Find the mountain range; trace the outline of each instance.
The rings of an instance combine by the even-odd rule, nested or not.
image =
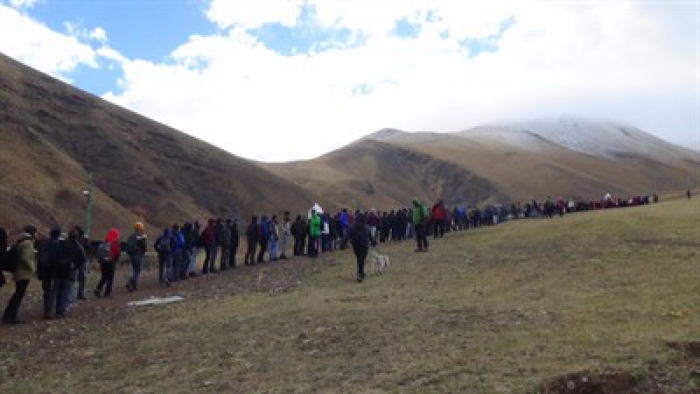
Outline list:
[[[94,227],[93,237],[98,237],[113,226],[127,230],[135,220],[145,220],[152,232],[167,225],[211,217],[246,217],[255,213],[304,212],[316,201],[329,210],[375,207],[384,210],[408,205],[414,196],[431,203],[440,197],[450,204],[504,203],[517,200],[543,199],[546,195],[599,199],[606,193],[624,196],[639,195],[694,186],[700,181],[700,153],[666,142],[632,126],[609,121],[570,117],[487,125],[453,133],[408,132],[392,129],[380,130],[346,146],[311,160],[283,163],[262,163],[238,157],[207,143],[101,99],[0,55],[0,226],[15,230],[30,222],[45,228],[55,225],[85,224],[86,200],[83,193],[90,172],[95,183],[92,192]]]

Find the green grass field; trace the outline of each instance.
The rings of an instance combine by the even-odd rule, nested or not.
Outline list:
[[[61,392],[72,393],[311,392],[386,392],[535,393],[557,378],[572,373],[594,376],[603,373],[629,374],[641,392],[652,386],[664,392],[688,393],[700,391],[700,379],[692,373],[699,360],[672,348],[700,342],[700,199],[674,201],[650,206],[571,215],[555,220],[523,220],[496,227],[451,234],[431,242],[430,253],[414,253],[412,242],[381,247],[393,264],[384,276],[370,276],[365,283],[356,284],[351,253],[335,254],[320,271],[289,291],[191,297],[182,303],[134,310],[118,305],[112,321],[81,316],[59,322],[0,328],[0,393]],[[265,275],[271,278],[282,271],[266,268]]]

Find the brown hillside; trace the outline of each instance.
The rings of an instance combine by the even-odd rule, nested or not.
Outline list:
[[[601,199],[608,192],[618,196],[649,195],[655,192],[686,189],[688,183],[697,184],[700,179],[700,156],[639,132],[638,138],[630,143],[628,151],[618,149],[613,157],[603,157],[567,148],[535,134],[525,136],[531,140],[528,144],[510,143],[506,134],[505,141],[464,133],[455,134],[439,133],[406,133],[389,128],[370,135],[357,142],[313,160],[267,166],[308,188],[312,188],[325,197],[331,197],[342,206],[365,206],[372,204],[384,208],[407,204],[413,194],[431,202],[441,197],[448,203],[475,203],[541,200],[547,196]],[[594,130],[593,137],[605,140],[607,130]],[[640,146],[655,154],[640,153]]]
[[[28,222],[44,225],[85,223],[85,203],[82,191],[88,171],[93,172],[96,186],[94,223],[95,235],[100,236],[112,225],[127,229],[141,213],[152,226],[162,226],[216,215],[229,217],[232,213],[273,212],[285,209],[304,210],[315,198],[304,189],[260,167],[257,163],[237,157],[187,135],[83,92],[20,64],[5,56],[0,56],[0,128],[2,181],[0,187],[1,225],[14,229]]]
[[[268,164],[267,167],[307,188],[318,192],[331,209],[337,209],[343,207],[358,208],[376,207],[380,209],[390,209],[410,205],[411,198],[415,196],[430,203],[441,196],[449,204],[467,201],[483,201],[505,197],[498,190],[493,183],[459,166],[430,154],[424,154],[416,151],[377,141],[360,141],[347,147],[330,153],[313,160],[281,164]]]

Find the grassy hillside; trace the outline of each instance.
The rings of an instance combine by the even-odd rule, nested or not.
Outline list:
[[[229,281],[222,275],[188,282],[172,292],[183,292],[189,299],[177,305],[131,310],[122,305],[134,296],[121,295],[100,315],[81,314],[70,320],[19,327],[0,327],[0,393],[57,392],[241,392],[380,392],[561,393],[641,392],[688,393],[700,391],[700,378],[692,371],[700,366],[700,301],[697,263],[700,259],[700,199],[680,199],[651,206],[570,215],[562,219],[520,221],[481,230],[449,234],[444,239],[432,241],[430,253],[413,254],[411,244],[393,244],[381,248],[393,261],[388,273],[356,284],[352,257],[346,252],[325,257],[291,291],[280,287],[279,279],[295,266],[308,267],[306,260],[289,261],[281,266],[244,268],[229,274],[238,279]],[[257,285],[262,293],[233,294]],[[83,308],[94,310],[100,301],[92,301]]]
[[[313,194],[262,168],[255,162],[243,159],[132,112],[106,102],[0,55],[0,139],[2,150],[0,160],[3,176],[0,188],[1,225],[15,229],[30,222],[46,226],[84,223],[85,202],[81,192],[88,172],[93,172],[97,188],[95,198],[95,226],[100,237],[112,225],[127,229],[140,216],[159,226],[217,215],[245,214],[286,210],[304,210],[316,199]],[[244,130],[238,130],[242,138],[246,138]]]

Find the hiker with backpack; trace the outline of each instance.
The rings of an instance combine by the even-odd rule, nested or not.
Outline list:
[[[37,231],[36,226],[28,225],[23,230],[14,246],[5,254],[5,260],[3,269],[7,272],[12,272],[13,279],[15,283],[15,291],[9,301],[3,315],[2,320],[4,324],[20,324],[25,322],[17,317],[20,307],[30,281],[36,273],[36,262],[35,257],[34,242]]]
[[[127,280],[126,287],[129,292],[132,292],[138,289],[138,284],[143,262],[147,249],[147,237],[145,233],[145,228],[143,222],[138,222],[134,224],[134,232],[132,232],[128,238],[125,247],[126,251],[132,265],[132,276]]]
[[[158,271],[159,279],[159,283],[163,285],[170,286],[172,277],[173,264],[172,259],[172,254],[174,247],[174,241],[170,229],[165,228],[154,244],[154,248],[158,255],[159,266]]]
[[[244,265],[255,265],[255,259],[256,249],[259,239],[260,233],[257,216],[252,216],[251,222],[249,224],[246,229],[246,236],[247,246],[246,253],[244,259]]]
[[[71,230],[67,239],[59,238],[56,251],[55,262],[55,266],[53,269],[53,283],[52,287],[55,291],[55,316],[57,319],[64,318],[70,304],[71,298],[73,291],[73,285],[76,280],[78,266],[86,260],[85,253],[78,239],[78,234],[76,230]],[[44,317],[50,317],[50,310],[49,315]]]
[[[120,233],[118,229],[112,227],[98,249],[98,262],[100,266],[100,270],[101,276],[97,286],[94,291],[96,298],[107,297],[111,297],[116,267],[121,251],[119,242],[120,238]]]
[[[365,277],[364,267],[370,244],[376,247],[377,243],[373,238],[371,231],[367,223],[366,216],[360,213],[356,215],[355,221],[350,227],[341,242],[341,248],[345,248],[348,241],[350,241],[357,261],[357,282],[362,282]]]
[[[413,206],[412,213],[412,222],[415,228],[415,230],[417,245],[416,252],[428,252],[427,229],[426,229],[429,218],[429,214],[426,208],[416,196],[412,202]]]

